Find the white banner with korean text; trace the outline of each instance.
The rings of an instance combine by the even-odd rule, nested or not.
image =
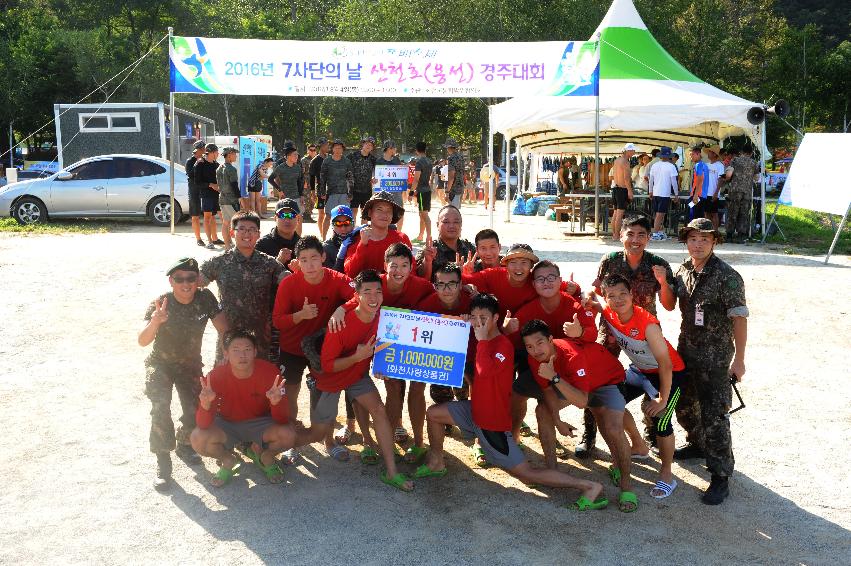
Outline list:
[[[596,43],[580,41],[439,43],[435,42],[401,43],[375,43],[208,38],[173,36],[170,48],[170,91],[185,93],[295,96],[392,97],[508,97],[531,96],[593,96],[597,91],[599,72],[599,51]]]

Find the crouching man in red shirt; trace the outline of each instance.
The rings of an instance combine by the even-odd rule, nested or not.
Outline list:
[[[301,446],[322,440],[336,423],[340,393],[345,392],[372,417],[375,432],[386,469],[381,478],[383,482],[404,491],[412,491],[413,483],[403,474],[398,472],[394,459],[395,454],[391,426],[385,407],[369,374],[370,361],[374,354],[380,309],[383,301],[382,280],[376,271],[368,269],[358,274],[354,279],[356,307],[345,314],[345,331],[326,334],[321,349],[321,371],[315,374],[315,389],[322,393],[317,397],[312,395],[311,418],[311,428],[298,430],[296,445]],[[366,464],[376,464],[378,458],[370,439],[364,434],[365,447],[360,459]]]
[[[574,340],[553,339],[550,329],[543,321],[536,319],[524,324],[521,333],[528,356],[529,367],[533,378],[544,392],[552,397],[551,402],[539,404],[535,414],[542,424],[552,420],[552,407],[558,410],[571,405],[581,408],[588,407],[592,412],[612,455],[613,463],[608,472],[612,483],[620,487],[619,509],[624,512],[634,512],[638,506],[637,496],[631,491],[630,464],[630,448],[624,429],[625,400],[618,386],[624,382],[625,372],[619,361],[597,342],[585,343]]]
[[[457,425],[465,436],[478,438],[488,463],[498,466],[525,483],[578,489],[583,493],[574,505],[579,510],[604,508],[609,502],[601,496],[603,487],[600,483],[578,479],[556,470],[532,468],[512,436],[511,395],[514,372],[514,347],[509,339],[500,333],[498,324],[500,308],[495,295],[480,294],[472,299],[470,307],[471,321],[477,340],[475,370],[470,401],[454,401],[432,406],[427,412],[430,449],[427,462],[416,470],[414,478],[442,477],[448,472],[444,462],[443,445],[446,425]],[[566,384],[568,398],[579,404],[588,398],[582,391]]]
[[[205,378],[201,376],[201,389],[196,417],[196,426],[189,439],[197,454],[217,459],[222,465],[210,481],[213,486],[220,487],[229,482],[239,469],[241,461],[232,451],[237,444],[252,443],[245,452],[261,469],[271,483],[280,483],[284,476],[276,460],[276,455],[293,447],[295,442],[295,430],[289,422],[288,406],[278,368],[270,362],[257,358],[256,337],[250,331],[236,330],[226,334],[223,343],[226,363],[215,368]]]

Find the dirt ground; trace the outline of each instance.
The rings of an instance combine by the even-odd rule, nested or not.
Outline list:
[[[577,513],[563,507],[579,495],[573,491],[528,488],[499,470],[471,468],[469,447],[456,438],[447,441],[449,473],[444,479],[417,480],[414,493],[401,493],[379,482],[379,468],[330,460],[316,444],[303,450],[303,460],[287,471],[284,485],[270,486],[255,467],[249,466],[227,488],[215,490],[206,482],[215,463],[205,461],[206,469],[189,469],[175,458],[176,485],[169,496],[151,490],[155,459],[148,451],[149,404],[143,393],[143,360],[148,351],[135,343],[147,302],[166,288],[165,268],[177,258],[191,254],[202,261],[214,253],[197,247],[186,224],[175,234],[129,221],[111,233],[90,235],[0,235],[1,333],[0,426],[9,433],[0,437],[0,474],[6,487],[0,490],[0,563],[385,564],[549,564],[567,561],[584,564],[847,564],[851,555],[851,502],[846,491],[851,475],[848,378],[851,259],[840,256],[824,267],[821,257],[792,256],[753,245],[723,245],[718,253],[745,277],[750,313],[746,379],[740,388],[748,408],[732,416],[736,471],[731,484],[732,496],[720,507],[706,507],[698,501],[709,477],[702,463],[673,466],[681,486],[672,497],[658,503],[647,494],[656,477],[657,459],[634,466],[641,508],[634,514],[619,513],[614,505],[602,512]],[[504,244],[525,240],[587,288],[603,253],[617,249],[616,243],[590,238],[564,238],[552,222],[523,217],[495,224]],[[608,455],[600,450],[596,462],[561,461],[560,469],[604,483]],[[470,238],[488,222],[481,208],[464,207],[464,235]],[[676,266],[685,256],[682,245],[671,241],[650,246]],[[661,315],[665,335],[676,344],[680,316],[677,311]],[[209,369],[213,356],[214,330],[209,326],[203,355]],[[529,439],[527,455],[534,462],[542,461],[538,439]],[[564,409],[564,418],[581,425],[579,410]],[[406,233],[415,232],[414,215],[409,213]],[[306,391],[302,391],[302,415],[307,415]],[[608,484],[605,490],[613,501],[617,491]],[[306,224],[306,233],[316,233],[316,224]]]

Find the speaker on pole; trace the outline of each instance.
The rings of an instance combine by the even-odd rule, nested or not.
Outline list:
[[[774,106],[770,108],[766,108],[766,113],[773,114],[781,118],[785,118],[790,114],[791,108],[787,100],[780,99],[776,101]]]
[[[766,115],[765,110],[761,107],[752,107],[747,113],[747,118],[748,122],[754,125],[758,125],[764,122]]]

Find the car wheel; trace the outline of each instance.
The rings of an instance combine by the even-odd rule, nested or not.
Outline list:
[[[502,185],[497,188],[496,193],[496,199],[500,201],[504,200],[505,198],[505,187],[506,186]]]
[[[154,225],[166,227],[171,225],[171,206],[169,197],[160,196],[152,200],[149,206],[149,215]],[[175,218],[178,219],[182,217],[182,211],[178,202],[175,200]]]
[[[47,210],[44,204],[38,199],[31,197],[24,197],[15,203],[11,212],[14,218],[22,225],[27,225],[46,222],[47,218]]]

